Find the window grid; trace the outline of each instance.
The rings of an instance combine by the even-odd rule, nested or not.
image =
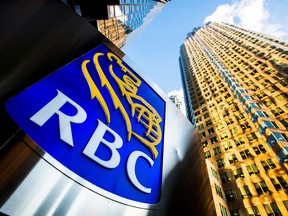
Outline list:
[[[266,212],[268,216],[282,216],[282,214],[279,209],[276,203],[274,202],[275,203],[265,204],[263,205]]]
[[[266,181],[260,181],[262,182],[254,183],[254,185],[256,190],[258,194],[258,195],[262,195],[264,193],[269,193],[269,189],[265,182]]]
[[[268,160],[261,161],[261,163],[263,167],[266,171],[273,169],[277,168],[275,167],[277,166],[273,163],[272,159],[268,159]]]
[[[223,195],[222,190],[218,185],[214,183],[215,189],[217,194],[222,198],[223,198]]]
[[[248,198],[252,196],[252,195],[248,186],[246,185],[244,186],[239,188],[241,195],[243,199],[246,198]]]
[[[249,175],[255,174],[259,174],[260,172],[257,166],[255,165],[257,164],[252,164],[247,166],[246,165],[247,172],[248,170]]]
[[[282,176],[278,176],[280,177],[272,178],[271,181],[277,191],[284,190],[288,189],[288,185],[284,178]]]

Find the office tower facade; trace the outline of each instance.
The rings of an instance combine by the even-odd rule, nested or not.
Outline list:
[[[288,142],[288,43],[265,35],[224,23],[209,23],[202,27],[194,29],[187,37],[181,49],[179,58],[187,116],[197,129],[200,135],[208,168],[210,184],[213,192],[213,197],[217,215],[288,215],[288,178],[287,174]]]
[[[78,1],[66,1],[66,3],[72,7],[76,12],[85,18],[103,34],[109,39],[117,46],[121,48],[124,46],[128,36],[131,37],[139,31],[153,19],[163,8],[168,1],[169,0],[100,0],[96,1],[84,0],[80,0]]]

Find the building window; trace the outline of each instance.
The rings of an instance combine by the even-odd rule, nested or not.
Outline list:
[[[288,211],[288,200],[284,200],[286,201],[283,201],[283,203],[287,211]]]
[[[195,117],[200,114],[200,111],[198,111],[194,113],[194,115]]]
[[[197,125],[196,129],[199,130],[204,128],[203,124],[199,124],[201,125]]]
[[[246,209],[248,216],[261,216],[261,215],[259,211],[258,207],[254,206],[250,206],[252,207],[247,207]]]
[[[220,174],[220,176],[222,183],[226,183],[232,180],[231,179],[231,178],[229,173],[227,172]]]
[[[208,131],[209,134],[215,133],[215,131],[213,127],[211,128],[209,128]]]
[[[231,154],[233,155],[228,156],[228,159],[230,164],[235,163],[239,162],[238,161],[238,160],[235,154]]]
[[[253,148],[256,154],[257,155],[258,155],[262,153],[266,153],[266,150],[262,144],[258,145],[253,147]]]
[[[225,166],[225,162],[224,158],[222,158],[216,161],[218,169],[219,168],[221,168]]]
[[[235,127],[230,130],[230,131],[233,136],[239,133],[239,131],[238,127]]]
[[[226,189],[225,194],[227,201],[232,201],[236,200],[236,197],[235,192],[232,188],[231,190],[227,190]]]
[[[239,110],[239,108],[236,104],[235,106],[231,108],[232,112],[240,111]]]
[[[276,98],[280,101],[281,101],[288,98],[287,94],[286,93],[282,93],[276,96]]]
[[[284,133],[279,133],[273,132],[275,133],[272,133],[274,137],[278,140],[282,142],[288,142],[288,136]]]
[[[217,109],[215,108],[211,110],[211,114],[214,115],[217,113]]]
[[[216,126],[217,130],[222,130],[224,128],[224,124],[222,123],[221,123]],[[287,117],[287,119],[288,119],[288,118]]]
[[[215,189],[217,194],[222,198],[223,198],[223,194],[221,189],[218,185],[214,183]]]
[[[208,141],[206,140],[202,142],[202,144],[204,148],[208,146]]]
[[[243,172],[242,169],[243,168],[239,168],[235,170],[234,169],[233,174],[235,179],[242,178],[244,178],[245,177]]]
[[[212,119],[216,122],[218,122],[220,120],[220,116],[216,116]]]
[[[242,118],[243,120],[245,117],[243,113],[240,113],[240,114],[236,116],[236,118],[239,122]]]
[[[256,164],[252,164],[247,166],[246,165],[247,172],[248,170],[249,175],[255,174],[259,174],[260,173],[258,167],[257,168]]]
[[[228,216],[228,215],[227,211],[225,207],[219,203],[220,208],[221,216]]]
[[[199,117],[195,119],[196,123],[200,122],[201,120],[202,122],[202,118],[200,117]]]
[[[224,99],[220,98],[217,100],[216,101],[218,104],[222,102],[223,100]]]
[[[250,86],[254,84],[252,80],[250,80],[244,84],[248,85],[246,86]],[[264,82],[263,81],[263,83],[264,83]]]
[[[262,92],[258,94],[257,93],[257,97],[260,99],[261,99],[266,96],[267,96],[267,94],[263,92]]]
[[[221,140],[223,140],[229,137],[228,136],[228,135],[226,131],[224,132],[219,135]]]
[[[247,122],[243,124],[240,124],[241,127],[243,131],[248,130],[246,129],[251,129],[251,127],[249,123]]]
[[[257,103],[249,103],[246,108],[245,111],[247,113],[249,113],[250,112],[252,108],[261,108],[261,106]]]
[[[281,175],[280,177],[274,178],[271,179],[271,181],[277,191],[282,190],[288,189],[288,185],[287,183]]]
[[[287,118],[280,120],[280,121],[287,130],[288,128],[288,116]]]
[[[203,107],[205,108],[202,108],[202,112],[203,112],[207,111],[207,107]]]
[[[225,151],[229,151],[228,150],[233,148],[230,142],[226,142],[228,143],[224,143],[223,146],[225,150]]]
[[[257,115],[261,117],[269,117],[268,113],[264,111],[257,111]]]
[[[209,113],[205,113],[207,114],[204,114],[204,119],[208,118],[209,117]]]
[[[260,75],[254,78],[258,81],[264,78],[264,76],[262,75]]]
[[[275,102],[271,99],[269,98],[267,99],[263,102],[266,107],[270,107],[270,106],[275,104]]]
[[[246,185],[242,187],[239,187],[240,192],[243,199],[246,198],[248,198],[252,196],[252,195],[248,186]]]
[[[199,108],[198,104],[195,104],[192,100],[193,105],[192,106],[194,110],[198,109]]]
[[[254,92],[258,91],[260,88],[258,86],[254,85],[255,86],[251,86],[250,89],[251,90]]]
[[[264,193],[269,193],[269,189],[265,182],[266,181],[260,181],[262,182],[254,183],[254,185],[258,194],[259,195],[260,195]]]
[[[221,151],[220,147],[217,147],[213,149],[214,153],[214,155],[217,155],[221,153]]]
[[[267,88],[267,90],[271,93],[275,92],[276,91],[280,89],[276,86],[274,85]]]
[[[227,98],[231,97],[231,94],[229,93],[223,97],[225,97],[225,99],[229,99]]]
[[[269,80],[265,79],[264,82],[260,83],[265,87],[268,85],[272,84]]]
[[[235,111],[234,111],[232,107],[232,110],[233,112],[240,110],[239,109],[239,107],[237,105],[233,108],[235,108]],[[227,105],[232,105],[234,102],[235,101],[231,100],[227,102],[229,104]],[[236,107],[237,107],[237,108],[236,109]]]
[[[227,125],[228,127],[229,125],[234,123],[234,120],[231,118],[225,121]]]
[[[215,171],[211,166],[211,170],[212,176],[214,176],[218,181],[219,179],[217,171]]]
[[[229,116],[229,112],[230,111],[226,110],[223,112],[222,113],[223,118],[227,116]]]
[[[205,138],[206,136],[206,135],[205,131],[204,131],[200,133],[200,138]]]
[[[251,133],[246,135],[246,136],[250,143],[251,142],[254,140],[258,139],[258,138],[254,132]]]
[[[271,121],[264,121],[264,124],[269,128],[279,128],[279,126],[275,123],[277,122]]]
[[[230,210],[230,212],[231,216],[240,216],[241,214],[240,215],[240,210],[238,209],[233,209],[235,210]]]
[[[265,160],[261,161],[261,163],[263,167],[265,170],[266,171],[276,168],[276,166],[273,162],[272,159],[267,159],[269,160]]]
[[[234,140],[235,142],[237,147],[241,145],[245,144],[245,142],[243,138],[244,137],[240,137],[240,138]]]
[[[211,157],[211,154],[209,149],[208,151],[204,152],[204,155],[206,159]]]
[[[286,80],[280,81],[280,84],[285,87],[288,86],[288,79]]]
[[[282,215],[276,203],[274,202],[275,203],[265,204],[263,205],[266,212],[268,216],[282,216]]]
[[[248,158],[252,157],[252,156],[247,148],[246,150],[242,151],[240,151],[240,154],[243,160],[247,159]]]
[[[213,144],[217,142],[218,142],[218,140],[216,136],[215,136],[211,138],[210,137],[211,144]]]
[[[206,126],[212,125],[212,120],[208,120],[207,122],[206,120]]]
[[[284,113],[284,111],[279,107],[276,108],[270,111],[274,114],[273,115],[277,117],[278,116]]]

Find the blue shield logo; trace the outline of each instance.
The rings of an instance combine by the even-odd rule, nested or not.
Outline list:
[[[103,44],[94,49],[41,80],[9,100],[6,104],[7,111],[22,129],[45,151],[67,168],[95,186],[120,197],[146,204],[157,204],[160,199],[162,176],[163,143],[165,116],[165,102],[136,72]]]

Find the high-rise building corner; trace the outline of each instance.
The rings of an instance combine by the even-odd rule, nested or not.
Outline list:
[[[215,207],[217,215],[277,215],[288,215],[288,177],[287,173],[288,161],[288,43],[279,39],[232,25],[223,23],[217,23],[211,22],[200,28],[196,28],[189,34],[180,49],[180,56],[179,60],[187,116],[197,129],[200,135],[203,148],[203,153],[206,159]]]
[[[70,6],[73,10],[83,17],[99,30],[103,34],[119,48],[123,47],[126,43],[127,39],[132,37],[144,27],[151,22],[154,17],[159,14],[165,5],[170,0],[99,0],[95,1],[87,0],[79,0],[75,1],[67,0],[63,0],[63,2]]]

